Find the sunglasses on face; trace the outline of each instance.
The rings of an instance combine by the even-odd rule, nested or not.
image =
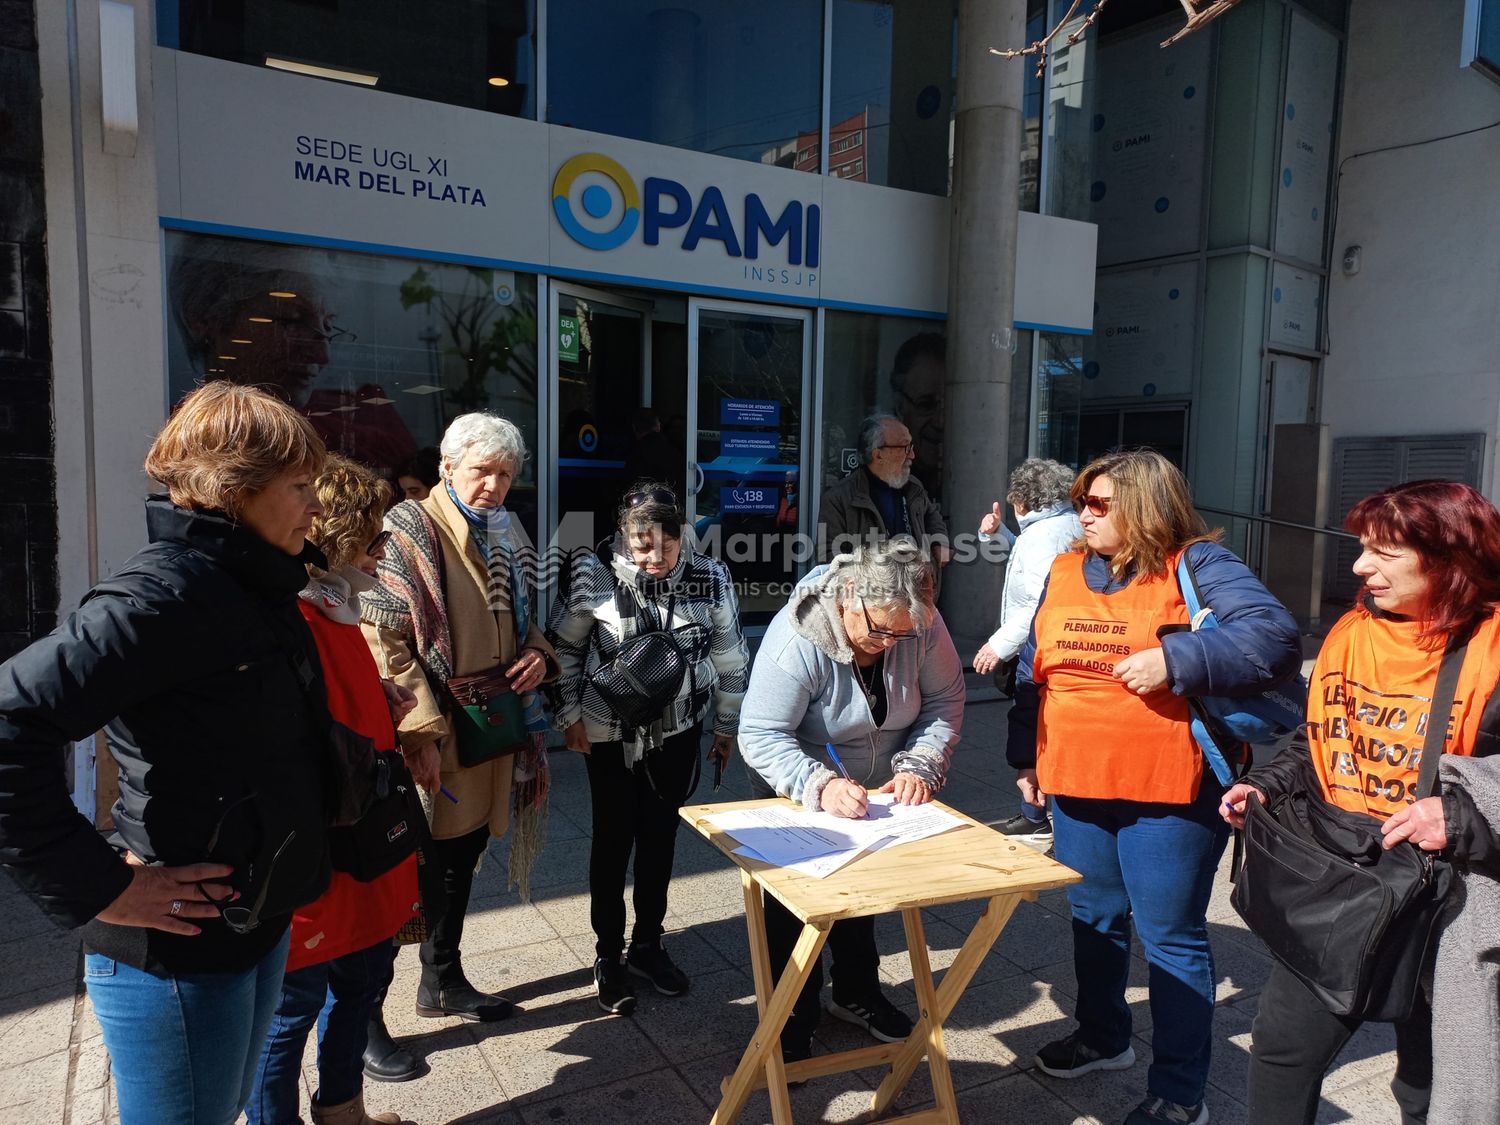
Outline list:
[[[861,596],[861,607],[867,627],[867,635],[873,638],[899,641],[909,639],[915,635],[913,631],[899,632],[877,627],[869,615],[867,605]]]
[[[392,533],[390,530],[381,530],[370,542],[365,551],[366,555],[373,556],[386,545],[390,538]]]
[[[1090,495],[1084,495],[1074,501],[1075,510],[1081,514],[1086,510],[1095,516],[1101,518],[1108,515],[1113,498]]]

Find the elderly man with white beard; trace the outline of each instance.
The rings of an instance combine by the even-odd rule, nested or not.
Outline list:
[[[910,473],[917,452],[911,431],[891,414],[873,414],[861,423],[858,443],[862,466],[824,491],[819,512],[819,559],[827,561],[837,554],[849,552],[855,543],[877,544],[899,535],[911,536],[939,568],[946,565],[950,556],[947,527],[937,505],[919,480]]]

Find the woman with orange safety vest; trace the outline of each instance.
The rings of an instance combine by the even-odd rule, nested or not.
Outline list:
[[[1500,839],[1473,799],[1487,781],[1468,761],[1500,750],[1493,696],[1500,673],[1500,512],[1475,489],[1455,482],[1423,481],[1398,485],[1364,499],[1352,509],[1344,525],[1360,537],[1362,551],[1352,569],[1365,583],[1357,605],[1330,630],[1314,668],[1305,733],[1274,760],[1225,792],[1223,817],[1236,828],[1243,825],[1246,800],[1254,793],[1264,802],[1289,792],[1315,793],[1342,809],[1381,818],[1386,849],[1407,841],[1452,860],[1461,877],[1493,880],[1500,865]],[[1488,915],[1476,908],[1471,894],[1450,894],[1433,995],[1419,995],[1412,1015],[1395,1025],[1397,1065],[1392,1087],[1404,1123],[1500,1120],[1500,1087],[1493,1064],[1497,1007],[1494,970],[1476,942],[1473,922]],[[1249,1084],[1249,1120],[1292,1124],[1314,1121],[1324,1072],[1360,1022],[1333,1014],[1279,962],[1262,992],[1253,1031]],[[1443,652],[1454,635],[1469,637],[1454,695],[1437,796],[1416,798],[1423,738]],[[1444,1069],[1441,1048],[1434,1068],[1433,1004],[1442,1012],[1444,1029],[1467,1028],[1458,1052],[1478,1050],[1490,1065]]]
[[[1229,832],[1217,813],[1222,789],[1191,735],[1188,696],[1257,694],[1294,674],[1301,661],[1295,620],[1236,557],[1216,542],[1193,507],[1186,480],[1176,467],[1152,450],[1109,453],[1086,466],[1070,489],[1085,537],[1054,562],[1020,661],[1006,751],[1025,801],[1039,807],[1052,796],[1056,858],[1085,877],[1069,889],[1077,983],[1076,1030],[1037,1052],[1038,1069],[1059,1079],[1134,1065],[1131,1015],[1125,1001],[1132,917],[1148,960],[1153,1052],[1145,1099],[1125,1119],[1127,1125],[1204,1122],[1216,981],[1205,918],[1213,881]],[[1175,574],[1184,552],[1220,628],[1194,631]]]

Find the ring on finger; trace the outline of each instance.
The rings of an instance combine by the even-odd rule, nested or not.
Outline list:
[[[183,900],[175,899],[170,904],[169,914],[176,917],[181,911],[184,905]]]

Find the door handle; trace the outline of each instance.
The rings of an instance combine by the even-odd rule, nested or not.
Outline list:
[[[690,465],[693,476],[693,480],[689,484],[688,491],[690,496],[695,496],[702,491],[706,479],[701,467],[695,462]]]

